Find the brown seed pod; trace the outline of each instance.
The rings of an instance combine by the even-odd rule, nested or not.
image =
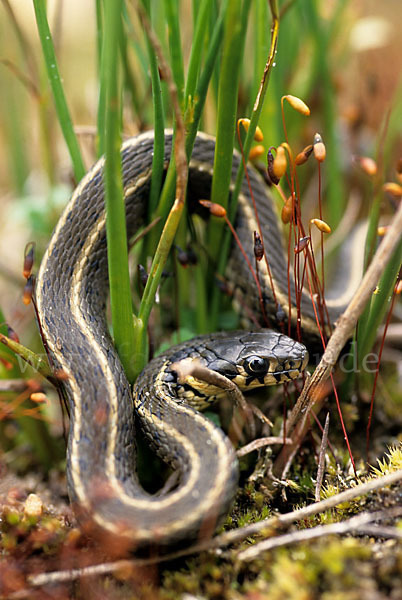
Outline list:
[[[209,200],[199,200],[199,203],[203,206],[209,209],[210,214],[217,217],[222,218],[226,216],[227,212],[225,208],[221,205],[217,203],[212,202]]]
[[[177,252],[176,256],[179,263],[185,268],[189,265],[189,260],[187,252],[178,246],[176,244],[175,247]]]
[[[299,166],[307,162],[313,151],[313,145],[311,144],[307,146],[296,156],[295,161],[295,165]]]
[[[68,373],[64,370],[60,368],[60,369],[55,370],[54,374],[57,379],[61,381],[66,381],[70,378],[69,377]]]
[[[287,224],[292,221],[293,201],[293,195],[289,196],[284,205],[281,212],[281,219],[284,224]]]
[[[357,161],[360,167],[367,175],[372,176],[376,175],[378,170],[377,165],[377,164],[372,158],[368,157],[356,157],[356,161]]]
[[[326,233],[331,233],[331,229],[329,225],[324,221],[320,219],[316,218],[312,218],[314,219],[311,219],[310,223],[315,225],[321,232]]]
[[[142,285],[145,287],[148,279],[148,274],[145,268],[142,264],[138,264],[138,267],[137,267],[140,280]]]
[[[23,273],[24,279],[28,279],[31,274],[32,268],[34,261],[34,254],[35,244],[34,242],[30,242],[26,245],[24,253]]]
[[[250,124],[250,119],[246,118],[239,118],[238,123],[242,125],[246,132],[248,132]],[[258,125],[254,134],[254,140],[259,142],[263,141],[263,135],[262,131]]]
[[[306,103],[299,98],[295,96],[291,95],[286,95],[282,98],[287,100],[294,110],[305,116],[309,116],[310,114],[310,110]]]
[[[318,132],[314,135],[313,146],[314,156],[318,162],[322,162],[325,160],[326,154],[326,149],[321,136]]]
[[[306,248],[310,241],[310,237],[308,236],[304,237],[299,239],[297,244],[294,249],[295,254],[297,254],[304,250]]]
[[[257,261],[261,261],[263,257],[264,253],[264,248],[263,243],[261,237],[257,231],[254,231],[254,254]]]
[[[31,392],[30,398],[32,401],[39,404],[39,403],[43,403],[47,402],[47,396],[42,392],[33,392],[32,394]]]
[[[274,174],[279,181],[284,174],[285,174],[287,166],[287,161],[285,149],[281,146],[277,147],[277,152],[273,162],[273,170]]]
[[[249,160],[253,161],[258,159],[259,158],[264,154],[265,150],[264,146],[262,145],[258,145],[251,148],[249,155]]]
[[[24,289],[23,294],[23,302],[25,305],[29,305],[32,300],[33,293],[34,287],[34,278],[31,274],[27,279]]]
[[[394,197],[398,198],[402,196],[402,186],[394,182],[388,182],[383,185],[383,190]]]
[[[267,173],[269,180],[272,184],[276,185],[278,184],[280,180],[275,174],[273,169],[274,157],[270,148],[268,151],[267,156]]]

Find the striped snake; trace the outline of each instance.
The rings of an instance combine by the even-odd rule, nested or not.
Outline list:
[[[53,367],[64,371],[62,386],[69,405],[70,419],[67,464],[67,479],[70,498],[80,514],[88,515],[99,530],[119,537],[133,549],[142,546],[166,547],[212,533],[231,505],[237,484],[238,468],[233,447],[222,431],[195,409],[202,408],[224,393],[219,386],[208,384],[190,374],[182,375],[175,365],[189,358],[219,373],[245,389],[294,379],[306,365],[308,356],[304,346],[279,333],[264,329],[254,333],[238,332],[203,336],[182,344],[151,361],[137,381],[133,395],[110,336],[105,314],[107,295],[107,258],[103,185],[102,180],[104,159],[100,159],[80,182],[58,223],[42,261],[36,284],[35,297],[42,335]],[[125,142],[122,148],[123,178],[128,235],[132,235],[145,223],[152,165],[153,133],[147,132]],[[258,173],[250,167],[249,175],[262,226],[278,300],[286,315],[288,310],[287,263],[276,218],[266,186]],[[157,453],[180,472],[180,482],[170,494],[150,496],[141,486],[135,472],[135,417]],[[196,139],[189,171],[189,203],[209,197],[215,144],[213,138],[200,133]],[[247,302],[249,309],[259,315],[260,305],[251,276],[238,249],[233,247],[228,270],[238,300]],[[257,229],[247,186],[245,182],[240,193],[236,229],[249,257],[253,261],[253,231]],[[302,326],[304,331],[316,331],[311,302],[302,295]],[[275,307],[267,278],[262,271],[260,275],[266,310],[275,321]],[[168,162],[171,152],[171,133],[166,135],[165,157]],[[233,158],[233,176],[238,167],[241,157],[235,152]],[[334,321],[340,311],[340,302],[330,309]]]

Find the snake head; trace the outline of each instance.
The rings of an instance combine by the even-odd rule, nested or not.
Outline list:
[[[267,329],[263,329],[255,332],[236,331],[217,335],[212,343],[205,344],[205,352],[200,354],[204,359],[206,367],[233,381],[242,390],[258,387],[278,384],[298,378],[306,367],[309,359],[308,351],[304,345],[280,333]]]
[[[248,389],[261,386],[275,385],[298,378],[307,366],[309,358],[308,351],[304,345],[282,334],[268,330],[262,330],[242,337],[241,340],[244,346],[238,357],[238,363],[241,368],[241,378],[234,380],[241,389]]]
[[[305,346],[282,334],[269,330],[260,330],[256,332],[237,331],[221,333],[210,336],[201,336],[183,344],[171,356],[168,370],[164,372],[164,381],[168,384],[171,395],[182,399],[195,408],[202,410],[227,393],[229,379],[242,391],[260,387],[278,384],[298,378],[307,365],[309,356]]]
[[[217,358],[209,362],[208,368],[214,370],[237,384],[240,389],[245,390],[256,387],[280,384],[298,378],[306,367],[309,359],[308,351],[304,345],[282,334],[269,330],[261,330],[254,332],[237,331],[217,339],[213,349]]]

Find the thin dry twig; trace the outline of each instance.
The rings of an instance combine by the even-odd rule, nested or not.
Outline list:
[[[402,539],[402,531],[396,527],[384,526],[373,524],[369,524],[360,526],[357,531],[361,535],[365,535],[373,537],[389,539]]]
[[[400,481],[402,481],[402,468],[390,474],[355,486],[331,497],[291,512],[272,517],[256,523],[253,523],[242,528],[226,532],[210,540],[211,548],[226,546],[235,543],[255,534],[271,528],[290,524],[294,522],[333,508],[342,503],[348,502],[357,497],[366,495],[371,492],[382,488]]]
[[[265,447],[269,445],[280,444],[291,444],[292,440],[289,438],[283,438],[283,436],[270,436],[266,437],[258,438],[240,448],[236,452],[236,456],[240,457],[244,456],[260,448]]]
[[[317,473],[317,479],[315,489],[315,500],[318,502],[320,499],[320,492],[322,484],[324,474],[325,462],[325,454],[327,446],[328,440],[329,423],[330,415],[328,411],[326,418],[324,429],[322,437],[319,457],[319,461]]]
[[[259,557],[262,553],[272,549],[286,545],[308,541],[330,535],[342,535],[350,533],[361,533],[370,524],[374,521],[386,518],[400,516],[402,513],[402,507],[398,507],[389,511],[365,512],[346,520],[342,522],[324,525],[320,525],[313,528],[301,530],[276,537],[271,539],[265,540],[249,548],[238,553],[236,558],[240,561],[250,561]],[[395,528],[387,528],[392,529],[393,537],[398,537],[402,538],[402,533]],[[378,527],[379,531],[384,528]],[[373,531],[373,526],[370,530]]]

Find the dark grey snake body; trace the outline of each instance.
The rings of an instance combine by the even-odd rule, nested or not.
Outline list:
[[[135,475],[134,420],[132,393],[109,334],[105,316],[107,293],[107,257],[101,159],[87,174],[77,188],[56,228],[38,274],[35,296],[42,333],[54,367],[65,372],[64,389],[70,405],[70,427],[67,474],[69,492],[73,503],[103,531],[119,535],[134,547],[145,544],[168,545],[213,532],[217,523],[230,507],[237,484],[237,462],[231,444],[221,431],[186,402],[186,397],[178,395],[172,362],[177,361],[177,354],[188,350],[188,344],[157,359],[140,377],[135,394],[137,413],[154,445],[166,459],[182,471],[181,484],[167,496],[151,497],[144,492]],[[216,342],[242,357],[239,368],[243,370],[244,352],[266,357],[269,383],[295,377],[307,361],[304,347],[279,334],[266,331],[244,341],[241,332],[231,337],[222,334]],[[132,235],[146,221],[152,159],[153,137],[149,132],[124,143],[122,157],[128,233]],[[286,263],[276,219],[266,187],[260,176],[251,167],[249,175],[260,217],[278,297],[286,313]],[[189,197],[193,200],[209,197],[215,140],[202,134],[197,136],[189,171]],[[242,289],[251,310],[259,312],[259,301],[239,250],[235,248],[231,256],[229,268],[234,286]],[[244,182],[240,198],[237,231],[249,255],[253,261],[253,213],[250,207],[248,186]],[[192,352],[207,366],[218,360],[210,336],[193,341]],[[271,315],[273,305],[268,281],[261,276],[267,310]],[[313,327],[312,311],[307,302],[304,310],[305,328]],[[171,153],[171,134],[166,137],[166,161]],[[233,159],[233,174],[237,169],[240,158],[236,152]],[[233,355],[226,375],[236,378],[230,371],[236,363]],[[287,362],[291,358],[297,365],[294,372]],[[265,384],[260,374],[260,385]]]

